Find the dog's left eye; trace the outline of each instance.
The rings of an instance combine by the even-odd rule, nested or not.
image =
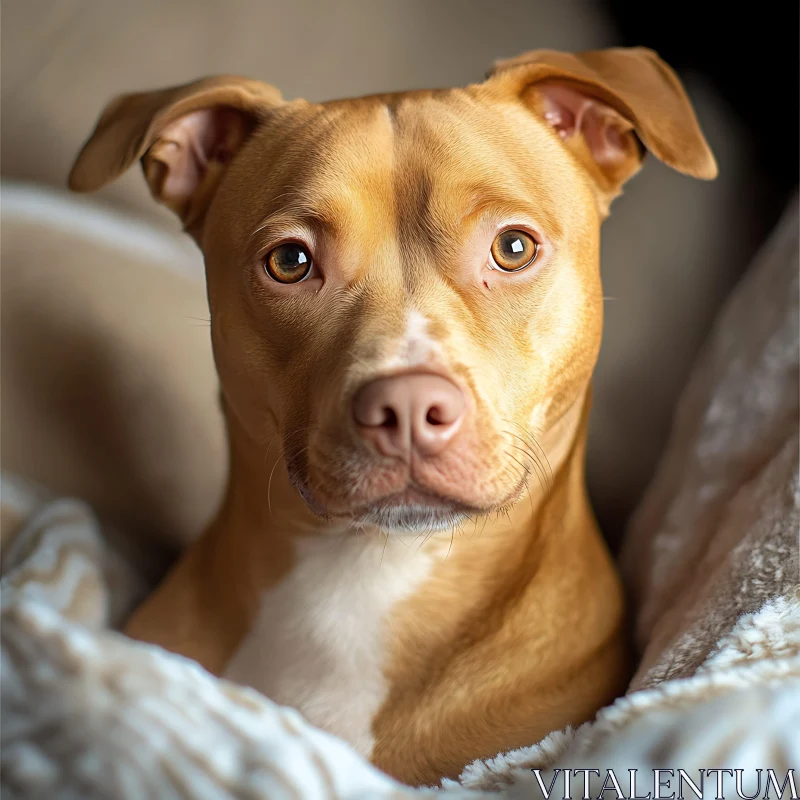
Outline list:
[[[291,242],[279,246],[270,251],[265,258],[264,267],[268,275],[277,282],[284,284],[292,284],[301,282],[310,275],[313,265],[311,254],[302,244]]]
[[[534,262],[539,252],[539,243],[526,232],[519,230],[507,230],[497,236],[494,241],[491,248],[491,256],[494,266],[503,271],[510,272],[520,271]]]

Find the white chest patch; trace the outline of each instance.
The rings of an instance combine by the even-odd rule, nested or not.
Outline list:
[[[311,723],[344,739],[367,757],[373,748],[372,719],[388,694],[383,671],[391,631],[387,627],[387,617],[397,603],[416,589],[429,574],[434,558],[424,552],[417,552],[418,545],[392,537],[352,534],[341,537],[312,537],[297,540],[295,565],[281,582],[264,594],[255,624],[227,666],[224,677],[251,686],[278,703],[296,707]]]

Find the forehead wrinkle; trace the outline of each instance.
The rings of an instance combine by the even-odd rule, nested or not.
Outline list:
[[[261,220],[250,236],[254,237],[260,234],[264,236],[300,226],[309,227],[326,234],[334,236],[341,234],[340,228],[343,219],[358,213],[358,200],[348,195],[335,197],[322,195],[314,196],[300,189],[291,200],[282,204],[278,209]]]
[[[391,120],[384,107],[377,103],[356,105],[351,114],[346,114],[346,103],[334,107],[334,113],[318,115],[294,128],[302,142],[300,147],[295,139],[287,154],[282,154],[278,168],[270,177],[275,192],[270,203],[272,210],[255,225],[254,235],[303,224],[345,241],[355,239],[375,238],[375,233],[391,227],[395,209],[390,183],[393,159],[392,144],[393,134]]]
[[[563,229],[556,215],[552,214],[544,205],[533,203],[531,197],[506,184],[494,182],[490,185],[465,185],[459,192],[470,200],[463,205],[458,218],[459,230],[471,229],[482,220],[492,217],[512,223],[516,222],[523,223],[528,219],[536,223],[542,223],[549,235],[557,239],[562,236]]]

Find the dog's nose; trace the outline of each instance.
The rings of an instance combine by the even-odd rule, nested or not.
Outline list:
[[[446,378],[430,374],[404,374],[375,380],[360,388],[354,399],[353,414],[358,430],[363,439],[374,446],[382,455],[408,460],[413,452],[424,457],[437,456],[448,446],[460,427],[466,408],[464,395],[456,385]]]

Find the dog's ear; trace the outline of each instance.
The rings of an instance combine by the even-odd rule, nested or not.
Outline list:
[[[183,221],[185,228],[191,229],[202,216],[228,163],[269,109],[281,103],[282,99],[277,89],[263,83],[234,76],[219,76],[164,90],[125,95],[113,100],[104,110],[93,132],[83,147],[70,173],[68,186],[76,192],[95,191],[118,177],[140,159],[149,188],[155,198],[173,210]]]
[[[545,50],[532,51],[512,59],[496,62],[488,76],[490,82],[497,82],[514,92],[560,136],[564,143],[589,171],[608,203],[619,193],[622,184],[639,169],[644,154],[641,145],[666,164],[683,173],[697,178],[712,179],[717,175],[716,162],[702,133],[690,102],[678,77],[654,51],[643,48],[615,48],[574,54]]]

